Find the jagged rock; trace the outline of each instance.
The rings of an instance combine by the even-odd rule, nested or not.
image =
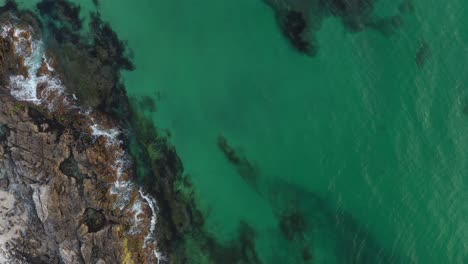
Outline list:
[[[48,201],[50,188],[47,186],[34,186],[32,185],[33,192],[32,197],[36,211],[36,213],[39,219],[42,223],[45,223],[48,218],[49,210],[51,206],[50,201]]]
[[[25,78],[33,74],[47,78],[61,80],[60,85],[69,85],[70,79],[64,78],[63,70],[71,70],[63,65],[64,61],[52,59],[63,52],[62,47],[38,55],[43,58],[41,69],[34,73],[18,54],[19,44],[31,53],[37,52],[31,42],[41,37],[39,19],[29,12],[18,11],[11,1],[8,6],[0,9],[0,25],[8,25],[0,36],[0,202],[6,209],[0,212],[0,263],[158,263],[158,246],[153,238],[153,202],[146,199],[136,185],[131,182],[134,178],[133,171],[122,165],[125,153],[124,144],[112,134],[118,122],[114,117],[98,109],[89,115],[81,113],[78,104],[74,105],[67,92],[49,88],[58,83],[28,83],[36,92],[28,95],[38,100],[23,99],[24,94],[12,92],[25,87],[12,87],[9,76],[21,76]],[[54,5],[52,1],[45,1],[43,13],[53,13],[52,17],[72,16],[70,23],[76,20],[76,10],[68,9],[66,0]],[[98,68],[100,63],[85,45],[68,43],[73,46],[71,50]],[[101,100],[110,93],[111,88],[118,80],[118,66],[112,65],[105,85],[97,86],[103,93]],[[99,40],[104,47],[106,37],[117,38],[105,26]],[[79,76],[88,71],[77,69],[81,72],[67,72]],[[111,56],[118,56],[122,51],[117,48]],[[88,78],[99,80],[99,73]],[[100,102],[93,102],[94,107]],[[57,7],[61,10],[50,10]],[[50,70],[52,66],[57,70]]]
[[[41,119],[33,118],[27,114],[33,106],[26,106],[22,115],[13,110],[17,102],[13,97],[7,95],[0,97],[0,122],[5,123],[10,131],[4,141],[0,141],[0,180],[1,188],[8,188],[14,195],[15,203],[22,204],[26,212],[17,212],[12,219],[24,219],[24,223],[16,225],[22,231],[12,241],[22,239],[21,245],[16,243],[15,258],[35,263],[120,263],[124,259],[135,259],[133,263],[151,263],[156,260],[149,252],[150,248],[137,247],[127,248],[127,241],[132,240],[135,245],[142,245],[150,227],[151,211],[145,203],[139,217],[141,222],[133,229],[138,230],[134,235],[128,235],[128,226],[134,225],[134,217],[131,205],[133,200],[141,198],[137,188],[129,190],[128,210],[126,214],[115,208],[116,197],[110,193],[114,180],[114,153],[121,150],[108,145],[107,140],[99,139],[93,144],[87,144],[80,140],[75,140],[70,130],[60,131],[59,127],[48,126],[47,133],[40,129],[47,122],[47,118]],[[85,134],[90,132],[84,129],[81,133]],[[0,92],[5,88],[0,87]]]
[[[87,208],[85,212],[85,221],[88,228],[88,232],[94,233],[102,229],[106,224],[106,219],[103,213],[92,208]]]

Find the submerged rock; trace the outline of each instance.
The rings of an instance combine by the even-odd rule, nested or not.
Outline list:
[[[375,0],[265,0],[274,10],[283,34],[287,37],[296,50],[314,57],[318,51],[318,45],[316,42],[316,34],[320,29],[323,20],[328,17],[334,17],[340,19],[345,29],[350,32],[360,32],[366,29],[373,29],[387,36],[393,35],[401,26],[403,21],[401,16],[397,15],[389,17],[379,17],[374,14]],[[405,14],[411,12],[413,6],[409,3],[402,3],[400,12]]]
[[[283,32],[286,36],[296,48],[298,50],[302,52],[311,54],[315,55],[317,47],[311,47],[311,44],[305,39],[304,34],[306,34],[307,26],[307,22],[305,18],[303,13],[296,11],[289,11],[286,16],[283,23]]]

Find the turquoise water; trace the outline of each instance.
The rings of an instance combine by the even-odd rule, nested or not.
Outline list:
[[[259,234],[261,254],[265,260],[276,250],[272,238],[278,224],[269,204],[246,185],[216,147],[216,137],[221,133],[260,167],[263,175],[280,179],[299,185],[329,200],[334,207],[346,209],[391,252],[408,256],[418,263],[460,263],[466,258],[468,230],[466,220],[468,215],[466,182],[467,137],[465,133],[468,121],[463,112],[466,96],[467,37],[464,2],[439,3],[415,2],[417,9],[414,16],[405,17],[405,25],[398,34],[389,39],[373,31],[356,34],[346,33],[339,22],[332,18],[325,21],[318,38],[322,46],[317,58],[310,58],[295,52],[279,32],[272,10],[260,1],[243,1],[226,2],[213,1],[195,2],[169,1],[101,2],[102,12],[134,52],[137,71],[126,76],[127,87],[130,94],[159,95],[158,111],[154,118],[159,127],[167,127],[172,131],[173,139],[187,172],[192,176],[203,206],[208,213],[209,230],[227,239],[233,235],[240,219],[251,223]],[[432,58],[423,69],[419,69],[413,59],[422,39],[431,44]],[[391,8],[395,9],[395,5],[378,5],[384,13]]]
[[[404,24],[395,35],[388,37],[370,30],[355,34],[347,32],[337,18],[326,18],[317,36],[321,51],[313,59],[294,50],[279,30],[273,10],[260,0],[217,1],[141,0],[137,1],[103,0],[98,7],[103,16],[127,43],[133,53],[136,71],[123,74],[128,93],[135,96],[150,96],[157,100],[157,111],[152,118],[159,128],[168,128],[186,171],[194,181],[199,202],[207,218],[207,228],[219,238],[227,241],[235,236],[240,221],[245,221],[255,228],[257,251],[263,263],[302,263],[296,252],[302,244],[313,244],[315,263],[344,263],[348,244],[352,244],[353,233],[341,233],[329,219],[346,219],[343,228],[366,230],[391,259],[391,263],[467,263],[468,259],[468,147],[468,73],[468,37],[467,2],[460,0],[447,2],[414,0],[415,12],[404,16]],[[258,167],[261,175],[261,188],[257,191],[241,178],[216,145],[219,134],[225,136],[231,145]],[[311,225],[325,226],[323,230],[308,232],[302,241],[287,242],[279,231],[279,215],[285,207],[304,211]],[[380,0],[376,5],[378,14],[391,15],[397,12],[398,3]],[[415,54],[423,42],[430,48],[430,56],[422,68],[415,63]],[[293,197],[294,205],[281,203],[288,197]],[[86,8],[91,8],[91,1],[78,1]],[[362,246],[373,250],[372,241]],[[375,263],[381,259],[372,258],[366,263]],[[333,241],[349,239],[350,243]]]

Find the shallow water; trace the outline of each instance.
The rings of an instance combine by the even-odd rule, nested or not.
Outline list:
[[[404,26],[390,37],[368,30],[358,33],[347,32],[337,18],[326,18],[317,34],[320,50],[314,58],[298,53],[281,34],[272,9],[260,0],[216,1],[119,0],[103,1],[98,6],[102,15],[128,44],[133,53],[136,70],[123,75],[130,95],[149,96],[157,100],[157,111],[152,118],[158,127],[169,129],[178,152],[196,187],[199,202],[207,218],[207,226],[219,239],[228,240],[235,236],[240,220],[254,226],[258,253],[263,263],[302,263],[302,245],[311,245],[313,258],[319,263],[463,263],[468,259],[468,191],[467,187],[468,121],[468,64],[468,21],[465,16],[468,6],[465,1],[455,0],[450,2],[414,0],[415,14],[404,14]],[[217,146],[218,135],[223,135],[230,144],[259,169],[259,189],[252,188],[236,171]],[[281,232],[279,216],[291,210],[303,211],[308,228],[303,238],[288,241]],[[390,15],[398,12],[398,3],[382,0],[376,4],[377,14]],[[416,61],[418,49],[426,44],[428,57],[421,68]],[[91,1],[77,1],[86,9],[93,9]]]

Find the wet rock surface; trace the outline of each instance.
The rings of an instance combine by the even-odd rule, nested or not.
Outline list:
[[[80,152],[72,146],[78,143],[73,141],[71,134],[52,130],[45,132],[39,132],[38,124],[28,114],[28,107],[22,112],[18,112],[15,108],[16,101],[12,98],[7,96],[2,96],[0,100],[0,120],[7,123],[10,133],[6,140],[1,143],[0,167],[5,173],[9,182],[8,191],[15,194],[16,201],[24,206],[24,211],[16,214],[26,214],[23,233],[15,239],[19,242],[10,249],[15,258],[33,263],[92,263],[92,259],[83,255],[83,252],[95,248],[100,252],[95,261],[100,259],[109,263],[121,259],[122,246],[117,227],[108,227],[106,232],[99,232],[92,234],[82,231],[96,232],[95,226],[87,227],[80,222],[84,215],[86,207],[93,206],[100,208],[110,217],[119,218],[113,211],[109,201],[100,201],[95,199],[94,194],[102,192],[98,187],[97,181],[109,181],[102,173],[99,178],[85,180],[81,184],[85,194],[79,194],[80,184],[74,179],[62,173],[59,168],[61,163],[73,152],[84,162],[94,159],[85,152]],[[105,246],[96,244],[95,240],[108,241]],[[90,174],[95,169],[88,167]]]
[[[96,56],[95,47],[69,36],[77,35],[77,30],[82,27],[79,21],[79,9],[65,1],[44,1],[39,4],[40,12],[53,33],[62,30],[61,34],[51,34],[49,39],[42,39],[42,27],[38,17],[29,12],[17,10],[14,2],[8,1],[6,6],[0,9],[0,24],[3,30],[0,39],[0,158],[0,202],[5,209],[0,211],[0,263],[156,263],[163,258],[155,254],[158,248],[153,238],[153,203],[136,185],[132,184],[135,174],[123,165],[125,148],[117,138],[119,122],[109,110],[115,101],[111,94],[117,86],[121,64],[114,59],[120,56],[123,48],[113,32],[95,17],[96,37],[100,45],[111,50],[104,56]],[[64,53],[87,63],[88,69],[76,67],[76,63],[59,59]],[[97,100],[92,93],[74,100],[72,94],[85,88],[97,90]],[[28,56],[41,58],[42,66],[35,69],[24,60]],[[82,77],[89,73],[90,69],[94,71],[81,86],[70,85],[76,76]],[[54,21],[64,21],[64,28],[52,27]],[[82,110],[89,106],[97,107],[94,111]],[[102,77],[104,84],[98,82],[90,83]],[[12,83],[10,76],[14,76],[19,81]],[[29,80],[30,86],[23,86]],[[46,43],[51,46],[41,46]]]

